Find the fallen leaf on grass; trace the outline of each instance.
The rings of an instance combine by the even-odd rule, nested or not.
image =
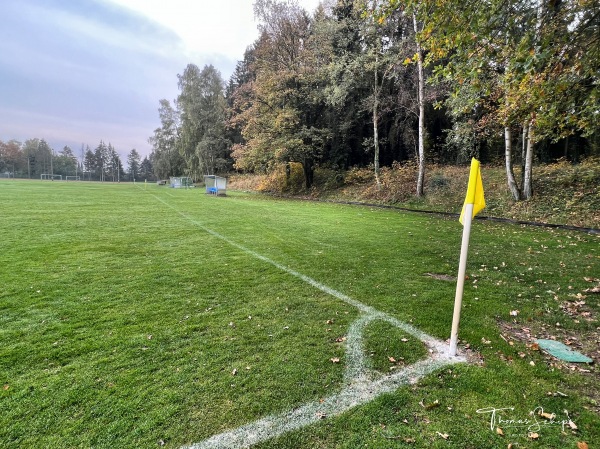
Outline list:
[[[332,319],[328,319],[326,322],[326,324],[333,324],[334,322],[334,320]]]
[[[552,413],[547,413],[542,411],[538,414],[542,417],[549,420],[553,420],[556,416],[556,415]]]
[[[237,369],[235,369],[231,372],[233,373],[231,374],[235,376],[237,373],[238,372]]]
[[[439,406],[440,405],[439,400],[436,399],[432,404],[426,405],[424,404],[424,400],[421,400],[419,403],[422,407],[428,410]]]
[[[8,384],[6,384],[3,386],[3,390],[6,391],[10,388]]]
[[[341,360],[337,357],[333,357],[335,358],[331,358],[330,361],[333,363],[339,363],[340,361]]]
[[[347,340],[347,337],[343,336],[345,337],[339,337],[334,340],[339,343],[343,342]]]
[[[504,433],[502,429],[498,427],[496,429],[496,433],[499,435],[504,436]]]
[[[446,440],[449,438],[449,434],[445,433],[436,432],[436,434],[440,436],[442,438]]]
[[[396,363],[396,359],[395,358],[390,356],[389,358],[388,356],[388,360],[392,363]]]
[[[518,310],[513,310],[509,312],[510,316],[519,316],[517,315],[521,312]]]
[[[572,430],[577,430],[578,428],[577,426],[573,421],[569,420],[568,425]]]
[[[555,397],[559,396],[560,397],[567,397],[569,396],[559,391],[553,392],[550,391],[546,393],[547,396],[551,396]]]
[[[535,432],[530,432],[532,433],[529,433],[528,437],[533,440],[537,440],[539,438],[539,434]]]
[[[585,442],[578,442],[577,444],[577,448],[580,449],[588,449],[588,444]]]
[[[399,341],[404,342],[408,342],[408,339],[404,338],[403,338]]]

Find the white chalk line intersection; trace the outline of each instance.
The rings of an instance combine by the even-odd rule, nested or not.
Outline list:
[[[203,441],[184,447],[188,449],[223,449],[246,448],[289,432],[320,421],[323,417],[339,415],[352,408],[371,401],[382,394],[393,391],[403,385],[415,383],[422,377],[444,366],[467,361],[462,357],[449,357],[447,344],[417,329],[413,326],[352,298],[309,277],[239,244],[182,212],[156,195],[151,195],[156,199],[204,231],[253,257],[271,265],[344,302],[360,310],[363,314],[351,324],[347,334],[346,349],[347,364],[344,375],[344,386],[341,391],[322,400],[310,402],[289,411],[265,417],[232,430],[215,435]],[[388,375],[381,375],[370,370],[363,349],[362,332],[367,325],[376,320],[383,320],[414,336],[423,342],[429,348],[430,356],[411,365]]]

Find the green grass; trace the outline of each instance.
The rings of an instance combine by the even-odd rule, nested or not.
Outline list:
[[[201,190],[177,190],[151,185],[1,181],[0,190],[0,386],[0,447],[95,448],[181,447],[249,422],[339,392],[344,375],[344,344],[339,342],[360,312],[206,231],[203,226],[226,238],[443,340],[449,336],[455,285],[425,274],[456,275],[462,229],[457,221],[377,209],[279,200],[234,192],[224,199],[205,196]],[[501,324],[562,335],[594,335],[599,322],[566,315],[559,306],[592,285],[583,277],[599,277],[598,236],[477,221],[473,229],[460,337],[485,362],[459,365],[444,369],[346,413],[258,445],[262,448],[506,447],[511,442],[527,448],[576,447],[576,441],[600,442],[597,396],[597,367],[584,374],[561,368],[505,331]],[[427,352],[420,343],[384,322],[375,321],[365,328],[365,351],[376,371],[389,372],[392,356],[400,367],[424,357]],[[541,429],[538,440],[528,440],[526,431],[505,429],[502,437],[489,429],[489,417],[475,412],[490,406],[516,408],[511,417],[524,419],[537,405],[562,417],[567,409],[578,431],[551,426]],[[597,321],[600,311],[597,296],[588,294],[586,308]],[[559,391],[568,397],[546,394]]]

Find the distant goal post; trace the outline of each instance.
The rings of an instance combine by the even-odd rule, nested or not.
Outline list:
[[[62,175],[54,174],[41,174],[41,180],[62,180]]]
[[[80,176],[65,176],[65,180],[68,181],[80,181]]]

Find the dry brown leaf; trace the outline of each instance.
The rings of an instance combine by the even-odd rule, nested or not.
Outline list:
[[[10,388],[8,384],[4,384],[3,389],[5,391],[6,391]]]
[[[233,369],[232,374],[232,375],[236,376],[234,375],[237,375],[237,371],[238,373],[237,369]]]
[[[337,357],[333,357],[335,358],[331,358],[330,361],[333,363],[339,363],[340,361],[341,360]]]
[[[539,434],[535,432],[530,432],[532,433],[529,433],[528,437],[533,440],[537,440],[539,438]]]
[[[436,432],[436,434],[440,436],[442,438],[446,440],[449,438],[449,434],[445,433]]]
[[[395,358],[390,356],[389,358],[388,356],[388,360],[392,363],[396,363],[396,359]]]
[[[577,426],[573,421],[569,420],[568,424],[571,429],[573,430],[577,430],[578,428]]]
[[[540,416],[544,418],[549,420],[553,420],[556,416],[555,414],[551,413],[547,413],[542,411],[542,412],[539,413],[539,417]]]
[[[326,324],[333,324],[334,322],[334,320],[332,319],[328,319],[326,322]]]
[[[336,338],[336,340],[335,341],[339,343],[342,342],[346,341],[347,339],[347,337],[343,336],[345,337],[340,337]]]
[[[577,444],[577,448],[580,449],[588,449],[588,444],[585,442],[578,442]]]
[[[503,430],[499,427],[496,428],[496,433],[499,435],[504,436],[504,434]]]
[[[404,342],[408,342],[408,339],[404,338],[403,338],[399,341]]]

